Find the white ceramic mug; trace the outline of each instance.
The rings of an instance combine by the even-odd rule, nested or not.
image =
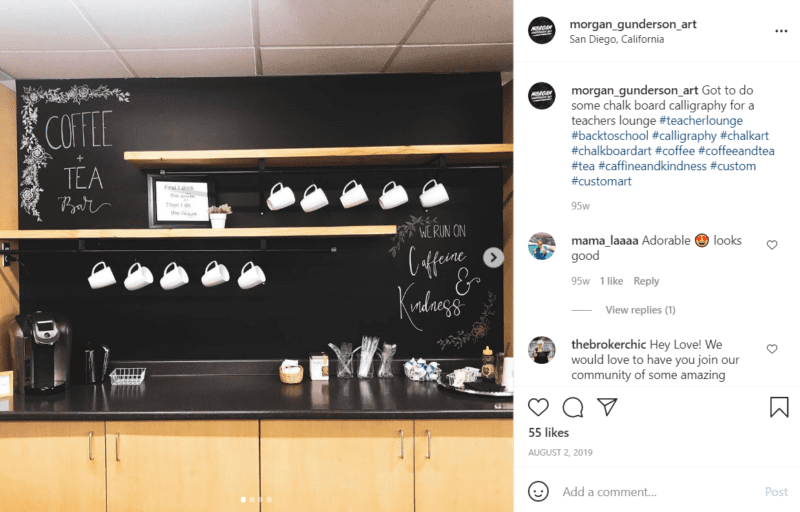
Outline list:
[[[291,188],[283,186],[282,182],[279,182],[272,187],[270,195],[267,201],[268,208],[273,211],[282,209],[292,205],[296,202],[295,196]],[[276,191],[279,186],[280,188]]]
[[[103,261],[99,262],[93,267],[92,272],[88,280],[92,289],[98,289],[110,286],[116,283],[116,280],[110,267],[108,267]],[[102,265],[102,269],[98,271],[97,268]]]
[[[306,213],[309,213],[328,205],[328,200],[323,190],[319,188],[314,184],[312,184],[304,191],[304,197],[301,201],[301,206]],[[311,191],[313,187],[314,191]]]
[[[127,276],[124,282],[125,287],[130,291],[135,291],[153,283],[154,278],[150,270],[146,267],[142,266],[139,262],[135,262],[130,268]]]
[[[436,180],[430,180],[423,188],[423,192],[420,196],[420,200],[423,207],[427,208],[439,205],[449,200],[449,197],[444,187],[441,183],[437,183]],[[427,187],[432,184],[435,184],[430,188]]]
[[[250,289],[260,284],[264,284],[266,280],[265,274],[261,268],[250,261],[243,266],[240,277],[238,279],[239,286],[243,289]]]
[[[189,279],[188,275],[184,268],[180,266],[178,266],[176,262],[172,262],[165,268],[163,276],[159,282],[164,290],[170,290],[178,288],[188,283]]]
[[[408,196],[404,188],[393,181],[391,181],[384,187],[382,195],[379,200],[379,203],[382,209],[391,209],[406,203],[408,200]],[[389,188],[391,184],[392,188],[390,190]]]
[[[224,265],[218,264],[216,260],[209,263],[206,268],[203,276],[201,279],[202,284],[206,287],[213,287],[229,281],[230,275],[228,271]]]
[[[368,197],[362,185],[357,183],[354,179],[344,187],[342,196],[339,198],[344,208],[352,208],[368,201]],[[354,185],[349,191],[348,188],[351,184]]]

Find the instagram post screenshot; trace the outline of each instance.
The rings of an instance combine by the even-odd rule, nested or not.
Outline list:
[[[799,6],[775,0],[744,6],[711,2],[448,0],[129,0],[4,0],[0,2],[0,511],[161,512],[227,511],[438,512],[443,510],[556,511],[800,511],[800,469],[797,315],[798,273],[796,138]]]
[[[514,497],[512,255],[514,8],[513,0],[1,0],[0,5],[0,512],[370,511],[512,510]]]

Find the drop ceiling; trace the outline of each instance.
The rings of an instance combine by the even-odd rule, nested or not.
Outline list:
[[[0,0],[0,80],[77,78],[296,75],[435,72],[450,73],[479,72],[509,72],[512,67],[512,0],[66,0]]]

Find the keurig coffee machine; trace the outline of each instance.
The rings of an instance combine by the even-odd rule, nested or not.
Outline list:
[[[68,387],[70,376],[70,363],[72,347],[72,326],[68,319],[61,315],[39,312],[17,316],[10,326],[11,351],[16,392],[22,394],[51,394],[63,391]]]

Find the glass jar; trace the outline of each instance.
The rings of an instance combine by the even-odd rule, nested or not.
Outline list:
[[[481,376],[486,379],[493,379],[495,374],[495,359],[492,350],[487,346],[483,351],[482,355],[482,359]]]

